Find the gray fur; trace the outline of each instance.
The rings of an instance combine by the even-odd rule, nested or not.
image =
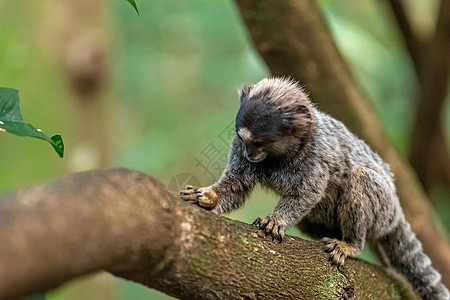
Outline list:
[[[227,213],[242,206],[245,200],[256,184],[270,188],[280,195],[280,200],[268,217],[258,219],[254,222],[281,242],[286,228],[296,225],[305,233],[314,238],[321,238],[334,263],[341,265],[347,256],[356,257],[361,253],[366,240],[371,244],[381,243],[392,265],[410,281],[415,291],[424,299],[449,299],[449,292],[441,282],[439,273],[432,268],[430,260],[423,252],[420,242],[416,239],[404,217],[396,192],[392,174],[388,165],[361,140],[351,133],[343,124],[317,109],[296,82],[281,78],[264,79],[253,86],[243,88],[241,94],[241,107],[236,120],[236,131],[245,127],[245,138],[237,136],[233,139],[228,163],[220,180],[209,188],[215,191],[218,197],[218,205],[212,210],[218,213]],[[252,145],[252,139],[260,142]],[[279,116],[275,120],[270,116]]]

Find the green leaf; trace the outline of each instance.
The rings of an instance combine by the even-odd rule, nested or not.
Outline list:
[[[133,0],[127,0],[134,8],[136,11],[139,16],[140,14],[137,7],[136,2]]]
[[[32,137],[44,140],[51,144],[59,156],[62,158],[64,153],[64,145],[60,134],[55,135],[50,138],[39,129],[37,129],[23,119],[20,111],[18,91],[10,88],[0,88],[0,132],[8,132],[20,136],[25,136]]]

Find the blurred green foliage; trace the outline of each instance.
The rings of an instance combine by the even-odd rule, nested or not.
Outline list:
[[[41,12],[42,4],[38,2],[18,1],[5,1],[0,3],[0,86],[20,89],[22,98],[21,105],[24,112],[24,118],[34,124],[38,124],[44,132],[50,132],[57,129],[64,133],[74,132],[68,128],[73,127],[73,120],[70,115],[69,110],[70,103],[60,99],[67,99],[69,93],[57,65],[49,52],[45,52],[39,39],[39,25],[43,23]],[[1,133],[0,138],[0,192],[18,188],[36,182],[58,177],[65,173],[63,162],[49,150],[46,144],[34,139],[19,139],[12,135]],[[21,8],[17,8],[19,4]]]
[[[183,156],[181,161],[192,162],[194,157],[233,120],[233,115],[239,104],[236,94],[236,89],[246,82],[254,82],[267,75],[267,71],[249,44],[244,29],[240,23],[239,17],[232,3],[228,1],[154,1],[141,3],[141,12],[145,12],[145,17],[137,18],[131,14],[121,13],[114,19],[123,34],[117,35],[118,52],[114,59],[117,63],[114,71],[116,78],[114,87],[120,96],[117,104],[121,111],[132,117],[132,122],[127,122],[129,129],[125,128],[126,136],[135,147],[129,147],[129,143],[120,143],[113,159],[118,165],[129,164],[135,168],[149,171],[159,178],[171,176],[182,170],[179,159],[174,159],[178,154]]]
[[[139,2],[140,18],[130,9],[124,9],[123,1],[106,1],[109,33],[108,39],[110,71],[108,88],[108,126],[110,166],[120,166],[142,170],[166,183],[173,191],[185,183],[172,180],[187,173],[201,185],[208,185],[215,181],[225,165],[223,158],[228,152],[229,135],[226,130],[233,127],[233,121],[239,105],[236,90],[244,84],[253,83],[271,74],[253,48],[234,3],[228,0],[194,0],[188,1],[154,0]],[[54,6],[51,1],[0,1],[0,85],[20,89],[26,119],[50,131],[56,128],[65,136],[66,159],[62,162],[41,143],[0,134],[0,192],[61,176],[70,172],[76,145],[83,133],[79,131],[80,120],[74,114],[71,91],[64,68],[55,52],[66,49],[49,50],[45,36],[45,19]],[[339,47],[361,85],[371,100],[394,143],[404,154],[408,154],[408,139],[414,118],[417,90],[417,82],[410,62],[383,2],[342,0],[338,1],[322,0],[321,3]],[[108,299],[165,299],[166,295],[103,274],[76,281],[49,294],[47,299],[98,299],[99,294]],[[275,205],[277,198],[273,193],[257,189],[244,208],[232,213],[230,217],[250,223],[257,216],[265,216]],[[431,19],[433,14],[422,13],[418,18]],[[428,1],[420,0],[419,4],[426,10]],[[287,234],[298,234],[292,228]],[[448,213],[448,205],[443,213]]]

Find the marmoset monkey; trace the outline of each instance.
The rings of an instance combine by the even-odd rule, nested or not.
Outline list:
[[[282,197],[273,211],[265,218],[258,218],[252,223],[281,242],[286,228],[297,224],[301,231],[314,238],[320,239],[333,262],[339,266],[344,264],[346,257],[357,257],[363,249],[366,239],[371,245],[381,244],[392,266],[407,277],[417,294],[424,299],[449,299],[449,291],[440,281],[441,276],[431,265],[430,259],[423,253],[421,244],[415,236],[405,218],[400,205],[389,166],[361,140],[354,135],[340,122],[320,111],[312,104],[303,89],[294,81],[284,78],[264,79],[252,86],[245,86],[240,93],[240,107],[236,119],[236,135],[233,141],[227,165],[219,181],[211,186],[197,189],[189,186],[180,193],[182,200],[190,200],[200,206],[221,214],[229,212],[240,207],[257,183],[273,190]]]

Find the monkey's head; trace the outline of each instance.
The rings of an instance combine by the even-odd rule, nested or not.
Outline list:
[[[284,156],[295,153],[299,150],[306,141],[311,130],[312,123],[311,104],[307,96],[302,89],[295,81],[284,78],[273,78],[269,79],[264,79],[252,86],[244,86],[240,93],[240,108],[236,118],[236,132],[243,146],[243,154],[250,162],[257,163],[262,161],[268,157],[275,157]]]

